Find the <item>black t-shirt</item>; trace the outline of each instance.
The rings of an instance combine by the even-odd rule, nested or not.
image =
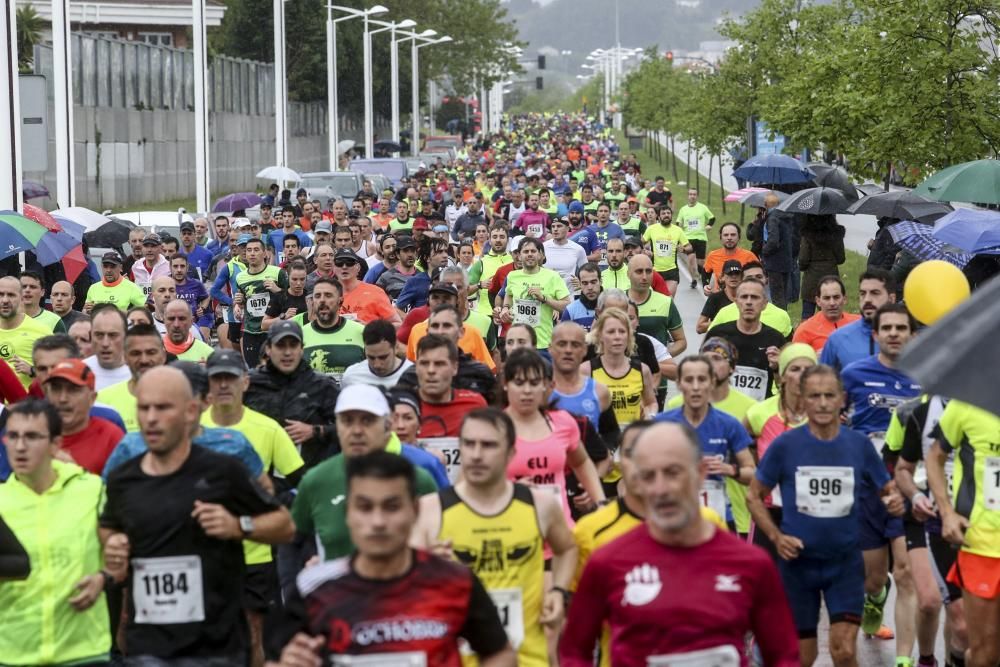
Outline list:
[[[654,189],[648,192],[646,198],[649,203],[653,205],[660,205],[660,206],[668,204],[672,196],[671,192],[667,188],[661,193]]]
[[[135,457],[112,471],[107,482],[107,501],[100,519],[100,526],[125,533],[129,539],[131,564],[128,601],[129,622],[126,633],[129,654],[152,655],[160,658],[234,655],[246,650],[248,637],[241,601],[243,586],[244,554],[241,540],[221,540],[207,536],[192,514],[196,500],[223,505],[234,516],[266,514],[279,508],[279,503],[262,489],[239,459],[192,445],[190,455],[178,470],[171,475],[151,476],[141,470],[142,456]]]
[[[722,308],[732,303],[724,289],[711,294],[706,301],[701,312],[701,316],[707,317],[709,321],[713,320]]]
[[[322,658],[327,665],[331,655],[364,655],[418,652],[425,654],[428,666],[459,667],[458,637],[465,639],[475,653],[482,657],[494,656],[506,647],[508,640],[494,603],[476,575],[463,565],[415,550],[410,570],[402,576],[388,580],[367,580],[355,572],[349,557],[323,563],[301,572],[267,641],[268,657],[276,659],[284,645],[298,632],[327,637]]]
[[[772,396],[774,383],[774,372],[770,367],[766,350],[772,346],[780,348],[789,340],[776,330],[762,323],[759,331],[755,334],[746,334],[739,331],[736,321],[713,326],[707,333],[705,337],[720,336],[729,341],[736,347],[737,353],[736,365],[730,382],[733,387],[759,400]],[[766,382],[762,373],[754,370],[766,372]]]
[[[290,294],[287,289],[283,291],[273,295],[265,312],[266,317],[277,317],[286,312],[288,308],[295,307],[297,310],[296,314],[307,313],[306,297],[304,292],[298,296]]]

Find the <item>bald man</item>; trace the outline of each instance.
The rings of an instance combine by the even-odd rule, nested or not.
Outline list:
[[[7,276],[0,279],[0,357],[14,369],[25,390],[30,386],[35,371],[30,362],[35,341],[52,333],[48,328],[25,314],[22,303],[22,288],[18,277]]]
[[[139,380],[136,390],[141,433],[149,450],[112,470],[108,478],[108,500],[99,523],[108,571],[120,582],[128,578],[133,597],[125,632],[130,654],[171,661],[186,658],[236,663],[245,659],[249,647],[241,608],[244,579],[242,539],[271,544],[290,542],[295,533],[289,512],[259,485],[245,465],[235,458],[191,443],[202,409],[185,375],[175,368],[155,368]]]
[[[173,299],[163,308],[163,319],[166,330],[164,337],[164,345],[168,354],[173,354],[179,360],[190,361],[203,364],[214,349],[194,335],[193,318],[190,305],[182,299]]]
[[[695,432],[686,425],[661,423],[643,429],[631,449],[630,481],[643,502],[644,525],[616,539],[614,549],[600,549],[591,556],[584,569],[567,620],[559,656],[562,667],[590,667],[593,663],[593,648],[606,622],[616,640],[611,647],[611,664],[645,664],[651,656],[686,656],[701,649],[705,663],[739,664],[746,633],[753,632],[767,665],[798,667],[798,640],[776,567],[766,553],[721,530],[701,515],[699,492],[708,470]],[[681,623],[693,630],[681,635],[667,631]],[[613,619],[606,612],[616,610]]]
[[[67,331],[75,322],[88,318],[83,313],[73,308],[76,296],[72,286],[68,281],[58,281],[52,285],[49,294],[53,312],[60,317]]]
[[[606,442],[617,442],[618,425],[611,407],[611,395],[607,386],[597,382],[591,377],[580,375],[580,368],[587,356],[586,330],[574,322],[561,322],[554,327],[549,351],[552,358],[554,386],[552,396],[556,407],[579,417],[586,417],[595,429],[600,428]]]
[[[676,357],[686,349],[687,343],[680,314],[671,298],[651,289],[654,274],[652,261],[646,254],[636,254],[628,260],[628,272],[630,287],[627,293],[630,301],[637,305],[639,318],[638,331],[666,344],[671,355]]]

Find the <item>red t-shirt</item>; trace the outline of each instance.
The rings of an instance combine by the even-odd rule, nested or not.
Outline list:
[[[419,438],[448,437],[457,437],[464,417],[471,410],[487,406],[485,399],[480,394],[464,389],[454,389],[451,401],[447,403],[437,404],[421,400],[421,428],[418,434]]]
[[[753,632],[766,664],[775,667],[798,667],[798,637],[781,580],[773,562],[761,548],[749,545],[730,534],[717,531],[709,541],[692,548],[669,547],[654,540],[644,524],[595,551],[587,563],[571,605],[559,653],[561,667],[592,667],[594,646],[601,636],[603,622],[609,623],[611,635],[611,663],[617,667],[645,667],[650,656],[675,655],[731,645],[742,657],[747,632]]]
[[[70,455],[76,463],[90,472],[100,475],[104,468],[107,460],[116,446],[121,441],[125,434],[120,428],[111,422],[99,417],[91,417],[86,428],[78,433],[71,435],[63,435],[62,442],[62,449]]]
[[[397,332],[397,341],[403,345],[407,344],[413,327],[417,324],[429,319],[430,307],[425,305],[416,307],[408,312]]]

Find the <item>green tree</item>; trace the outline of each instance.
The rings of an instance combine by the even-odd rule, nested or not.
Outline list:
[[[19,72],[28,73],[32,71],[34,56],[34,46],[41,41],[41,34],[46,22],[40,17],[30,4],[17,9],[16,14],[17,32],[18,62]]]

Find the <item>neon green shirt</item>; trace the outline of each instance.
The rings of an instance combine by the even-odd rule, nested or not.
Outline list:
[[[109,284],[103,281],[91,285],[87,292],[86,301],[96,304],[101,303],[114,303],[121,311],[127,311],[130,306],[144,306],[146,302],[146,295],[140,287],[123,276],[117,282]]]
[[[30,364],[32,359],[34,345],[37,340],[52,333],[46,326],[24,314],[22,321],[18,326],[11,329],[0,329],[0,357],[14,369],[15,356]],[[32,377],[14,370],[25,389],[29,387],[32,381]]]
[[[791,335],[792,329],[791,321],[786,311],[769,302],[761,313],[761,321],[765,324],[775,329],[787,337]],[[732,303],[725,306],[717,313],[710,326],[710,329],[720,324],[736,321],[740,315],[737,304]]]
[[[43,308],[33,319],[47,328],[53,333],[66,333],[66,326],[60,317],[53,312]]]
[[[137,399],[129,389],[129,379],[107,387],[97,393],[97,402],[105,404],[116,410],[124,423],[127,432],[139,432],[139,425],[137,417]]]
[[[335,327],[328,329],[320,328],[316,320],[303,327],[303,335],[304,357],[313,369],[318,372],[331,375],[337,379],[338,383],[347,367],[365,359],[363,337],[364,324],[342,317]]]
[[[677,268],[676,255],[679,247],[688,245],[688,239],[683,229],[675,225],[656,224],[647,228],[643,237],[643,242],[649,244],[653,254],[653,269],[659,272],[666,272]]]
[[[530,287],[538,287],[546,298],[560,300],[569,298],[569,293],[564,280],[553,270],[541,268],[536,273],[528,274],[523,269],[511,271],[507,278],[507,293],[511,298],[511,311],[515,324],[526,324],[536,331],[538,349],[548,349],[553,326],[553,308],[526,295]]]
[[[689,239],[707,241],[707,235],[706,231],[710,220],[714,219],[714,215],[702,202],[698,202],[693,206],[683,206],[678,212],[676,218],[685,231]]]

